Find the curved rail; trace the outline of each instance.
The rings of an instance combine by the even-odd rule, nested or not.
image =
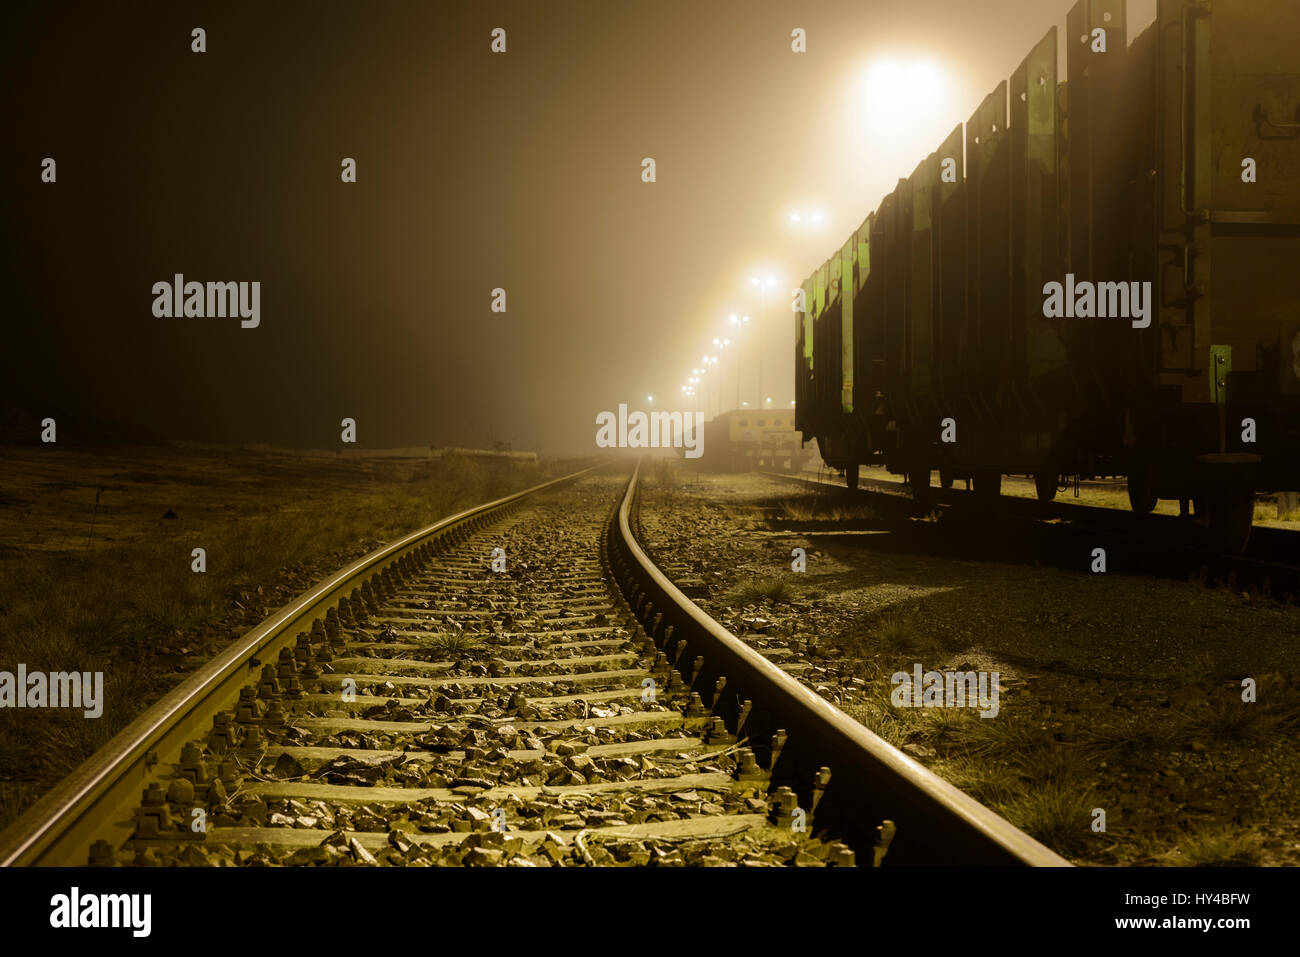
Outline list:
[[[605,561],[647,634],[662,648],[655,666],[659,673],[677,664],[693,689],[713,688],[709,713],[750,742],[774,741],[772,747],[751,746],[771,772],[770,785],[777,800],[797,801],[807,811],[809,828],[827,829],[867,861],[880,861],[878,827],[888,820],[897,827],[888,855],[889,864],[1065,865],[1069,863],[894,748],[745,645],[686,598],[648,558],[633,534],[633,513],[639,486],[640,467],[632,473],[605,532]],[[576,480],[594,470],[585,469],[457,514],[393,542],[350,565],[266,619],[145,712],[0,835],[0,864],[84,864],[93,844],[118,848],[132,836],[142,786],[158,780],[188,742],[206,735],[215,714],[232,706],[264,661],[272,659],[327,612],[400,583],[403,572],[448,544],[456,544],[536,493]]]
[[[205,735],[215,712],[232,706],[255,669],[267,662],[342,599],[412,551],[444,540],[457,541],[483,522],[532,495],[574,481],[594,470],[593,466],[461,512],[405,536],[361,558],[271,615],[149,708],[24,813],[0,835],[0,865],[84,865],[93,841],[105,838],[107,820],[115,848],[132,835],[132,809],[139,803],[140,791],[154,769],[180,753],[185,742]]]
[[[712,714],[723,717],[729,728],[748,737],[754,750],[772,767],[772,787],[791,786],[819,828],[826,825],[863,859],[870,861],[885,819],[897,827],[888,855],[890,865],[981,865],[1070,866],[1069,862],[892,746],[743,643],[686,597],[645,554],[632,530],[632,514],[638,488],[639,466],[629,481],[609,541],[613,568],[638,620],[696,688],[717,689]],[[786,733],[779,750],[762,745],[778,731]]]

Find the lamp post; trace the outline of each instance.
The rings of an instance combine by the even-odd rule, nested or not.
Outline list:
[[[769,296],[775,291],[777,281],[775,276],[769,274],[762,276],[755,275],[751,277],[751,287],[757,292],[766,307]],[[763,393],[763,345],[762,338],[760,335],[758,363],[758,396],[760,403]]]
[[[740,387],[740,381],[744,363],[739,345],[734,361],[736,382],[736,408],[741,408]],[[729,318],[729,324],[736,334],[749,328],[750,319],[748,315],[731,314]],[[745,341],[748,342],[748,334]]]
[[[733,341],[729,338],[714,338],[712,341],[715,348],[724,352],[731,347]],[[725,379],[721,367],[719,367],[719,413],[721,412],[722,396],[725,386]],[[739,367],[732,370],[736,380],[737,405],[739,402]],[[738,364],[733,361],[731,365],[735,366]],[[714,361],[717,362],[717,357],[714,357]]]

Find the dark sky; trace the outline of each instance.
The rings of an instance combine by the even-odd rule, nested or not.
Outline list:
[[[743,398],[757,400],[757,353],[764,354],[764,390],[779,406],[791,401],[789,289],[826,258],[890,188],[961,122],[1052,25],[1062,26],[1071,0],[852,0],[848,2],[605,2],[48,4],[7,15],[3,43],[5,309],[4,398],[79,412],[181,438],[334,448],[343,415],[358,420],[360,445],[486,445],[494,438],[546,452],[593,451],[596,412],[618,406],[689,408],[679,389],[732,311],[755,319],[743,365]],[[178,272],[198,281],[261,281],[261,327],[244,330],[235,319],[155,319],[151,287]],[[789,215],[818,210],[827,220],[820,232],[792,228]],[[780,280],[766,303],[752,295],[751,274]],[[1148,23],[1155,0],[1134,0],[1129,21]],[[358,183],[340,183],[341,158],[357,158]],[[507,29],[507,54],[490,53],[490,30]],[[57,159],[57,184],[39,182],[43,157]],[[190,30],[207,29],[207,53],[190,53]],[[508,312],[489,311],[492,288],[507,289]],[[808,53],[790,52],[792,28],[806,29]],[[657,160],[657,183],[640,181],[644,156]],[[728,405],[734,397],[735,366],[723,370]]]

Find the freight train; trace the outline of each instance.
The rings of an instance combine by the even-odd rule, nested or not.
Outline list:
[[[934,469],[945,488],[957,477],[970,480],[976,495],[997,496],[1004,473],[1033,475],[1041,498],[1051,499],[1066,477],[1124,476],[1133,510],[1148,513],[1159,499],[1180,499],[1213,547],[1240,551],[1249,535],[1255,493],[1300,489],[1300,3],[1295,0],[1159,0],[1156,22],[1129,43],[1125,0],[1080,0],[1067,16],[1063,72],[1055,27],[948,138],[898,185],[795,294],[796,427],[854,487],[861,464],[880,464],[905,477],[920,503],[928,499]]]
[[[798,472],[809,455],[794,427],[794,409],[742,409],[721,413],[705,425],[703,467],[720,471],[747,471],[758,469]]]

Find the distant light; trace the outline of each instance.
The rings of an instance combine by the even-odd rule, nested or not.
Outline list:
[[[953,120],[948,107],[953,99],[953,81],[937,62],[926,57],[904,54],[900,56],[876,59],[865,64],[846,102],[850,111],[849,129],[857,131],[853,148],[869,151],[874,156],[897,153],[909,157],[930,148],[952,128]]]
[[[767,397],[765,401],[770,404],[772,402],[772,398],[771,397]]]
[[[771,276],[768,276],[765,281],[766,285],[770,288],[775,286],[775,278]]]
[[[742,406],[745,407],[749,406],[747,401],[744,402],[742,402]]]
[[[756,286],[759,285],[759,279],[756,277],[751,277],[751,284]]]
[[[800,222],[801,218],[798,213],[790,214],[790,221],[796,223]]]
[[[750,317],[746,315],[746,316],[743,317],[742,321],[746,323],[750,322]]]
[[[732,343],[730,339],[723,339],[722,345],[723,344],[724,346],[728,346]]]
[[[655,400],[654,399],[653,395],[648,395],[647,397],[647,401],[649,402],[653,402]]]
[[[814,213],[811,218],[813,223],[821,223],[823,219],[822,213]]]

